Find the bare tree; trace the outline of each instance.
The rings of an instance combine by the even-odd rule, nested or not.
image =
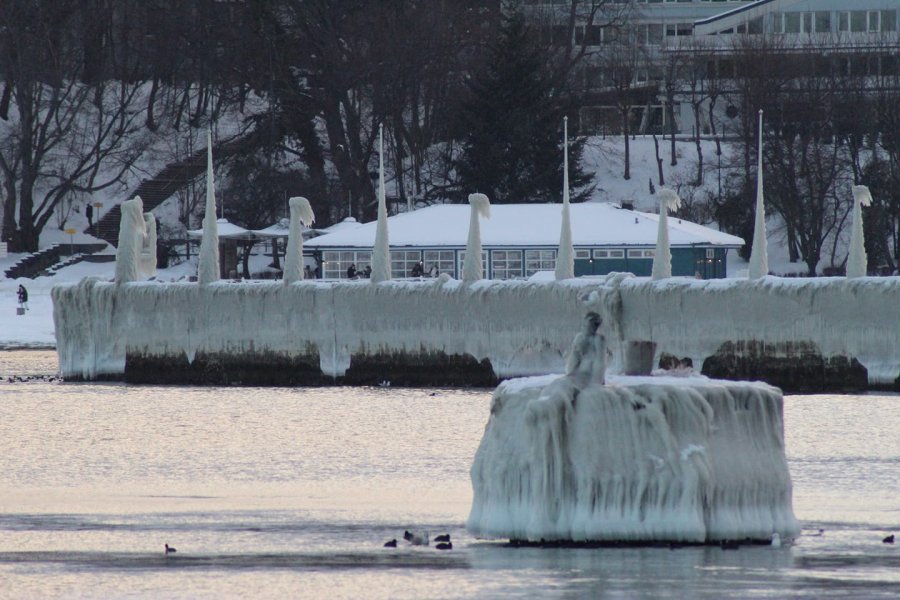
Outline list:
[[[137,107],[141,83],[135,73],[118,81],[85,83],[85,46],[82,38],[84,17],[100,19],[111,18],[100,11],[86,15],[79,13],[80,3],[72,1],[54,3],[52,7],[41,3],[10,1],[0,5],[1,64],[4,72],[11,106],[4,139],[0,147],[0,167],[5,195],[2,235],[15,251],[37,251],[40,234],[62,201],[73,194],[89,194],[109,187],[122,180],[139,155],[141,148]]]

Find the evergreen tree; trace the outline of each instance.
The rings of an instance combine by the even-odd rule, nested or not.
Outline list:
[[[472,191],[487,194],[492,203],[521,203],[559,201],[562,196],[562,122],[569,94],[546,63],[547,54],[535,44],[533,32],[529,31],[520,15],[513,13],[504,19],[497,42],[491,50],[486,66],[469,84],[469,97],[462,107],[461,122],[463,130],[462,151],[455,164],[460,199]],[[570,181],[573,201],[583,200],[589,191],[587,185],[589,178],[580,169],[583,141],[570,142]]]

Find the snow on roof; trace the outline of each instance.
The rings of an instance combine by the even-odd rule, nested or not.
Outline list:
[[[571,205],[573,244],[579,246],[614,245],[655,246],[658,232],[658,215],[620,208],[614,204],[589,202]],[[559,244],[562,204],[504,204],[491,206],[491,218],[481,220],[482,245],[486,247],[522,247],[545,246],[554,247]],[[464,204],[445,204],[428,207],[389,217],[390,247],[442,247],[465,248],[469,224],[470,207]],[[691,222],[669,218],[670,245],[675,246],[708,245],[737,248],[744,244],[743,239]],[[376,225],[375,221],[318,237],[306,243],[306,247],[327,248],[350,247],[373,247]]]

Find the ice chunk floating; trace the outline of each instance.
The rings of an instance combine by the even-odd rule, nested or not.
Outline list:
[[[783,400],[779,390],[766,384],[715,381],[702,377],[614,377],[606,385],[603,373],[606,350],[597,315],[591,313],[574,343],[565,374],[503,381],[494,394],[489,421],[471,470],[474,496],[467,527],[476,536],[535,542],[613,542],[636,543],[673,542],[714,543],[733,539],[769,543],[776,532],[782,540],[797,537],[800,528],[792,510],[792,486],[785,456],[782,414]]]

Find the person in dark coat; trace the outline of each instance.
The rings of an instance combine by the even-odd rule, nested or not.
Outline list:
[[[355,263],[351,263],[347,270],[347,277],[348,279],[352,279],[356,278],[357,274]]]
[[[22,307],[26,310],[29,310],[28,304],[28,293],[25,287],[20,284],[17,291],[17,295],[19,304]]]
[[[87,219],[89,224],[89,228],[93,228],[93,207],[91,203],[87,203],[85,207],[85,215]]]
[[[419,261],[412,266],[411,275],[413,277],[422,277],[424,274],[424,269],[422,261]]]

